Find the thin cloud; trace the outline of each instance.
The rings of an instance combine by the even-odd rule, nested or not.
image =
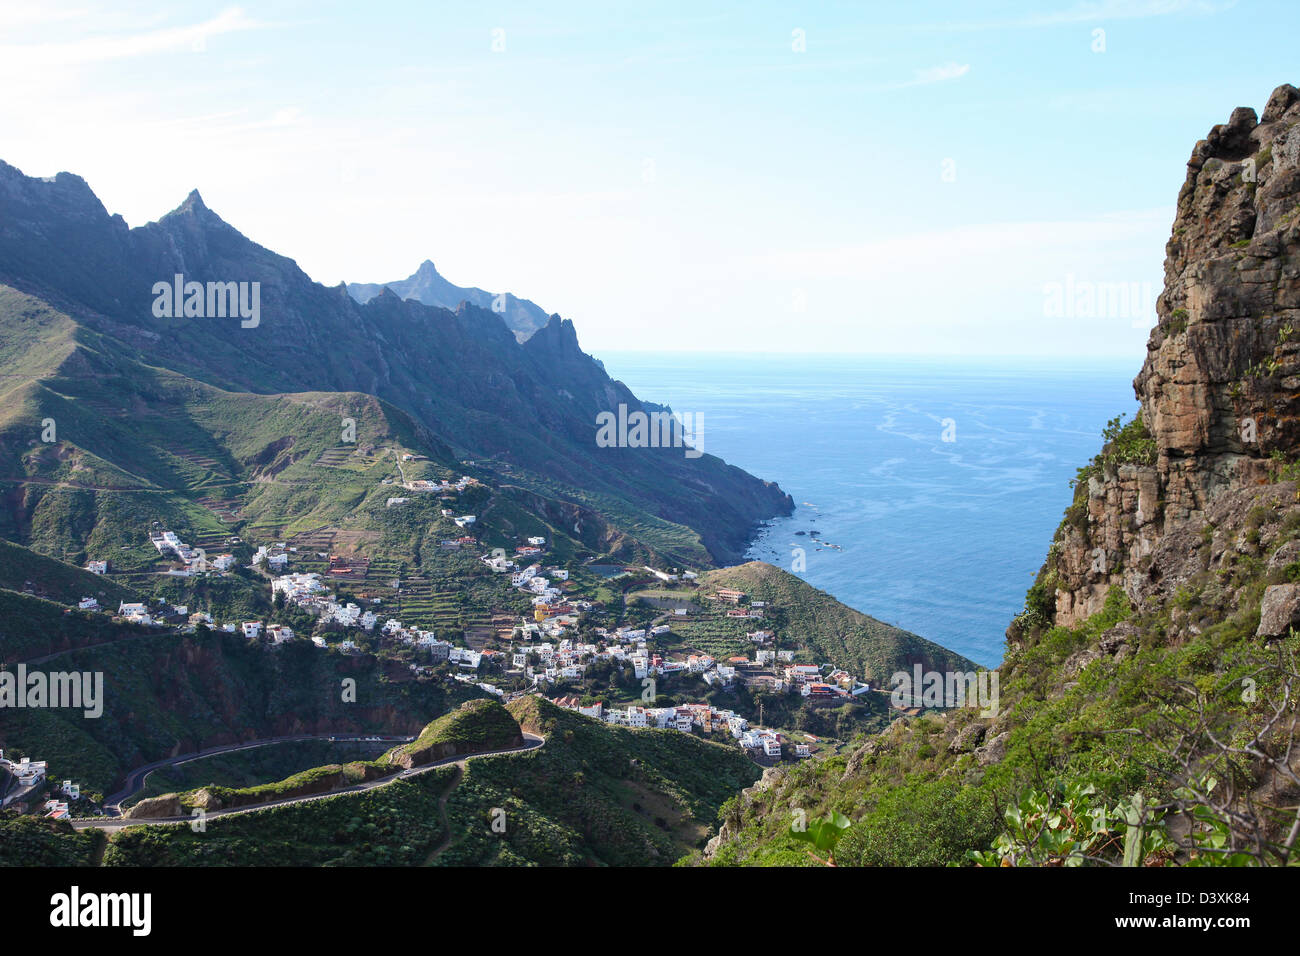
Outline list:
[[[166,53],[202,50],[209,39],[225,34],[261,28],[265,25],[246,16],[240,7],[232,7],[205,21],[195,24],[120,35],[88,37],[65,42],[37,44],[11,44],[0,46],[0,63],[11,69],[37,67],[66,67]]]
[[[872,91],[881,92],[929,85],[958,79],[968,74],[971,68],[969,64],[959,64],[954,61],[941,65],[915,70],[912,79],[890,82],[870,87]]]
[[[970,70],[970,64],[959,64],[952,61],[946,64],[915,71],[915,78],[911,81],[902,85],[908,86],[925,85],[956,79],[966,75]]]

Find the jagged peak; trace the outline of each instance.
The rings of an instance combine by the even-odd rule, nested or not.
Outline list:
[[[165,215],[163,219],[180,216],[189,216],[199,219],[222,222],[221,218],[206,205],[198,189],[196,188],[191,190],[182,203]]]

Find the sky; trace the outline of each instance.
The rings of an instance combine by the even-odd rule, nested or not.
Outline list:
[[[161,217],[197,187],[208,206],[250,238],[293,259],[320,283],[395,281],[428,259],[453,283],[515,293],[575,321],[585,350],[730,351],[1142,357],[1177,195],[1193,145],[1240,104],[1260,110],[1277,84],[1300,81],[1294,66],[1300,4],[1221,0],[1044,0],[1040,2],[778,3],[493,3],[124,3],[0,1],[0,158],[35,177],[75,171],[133,227]]]

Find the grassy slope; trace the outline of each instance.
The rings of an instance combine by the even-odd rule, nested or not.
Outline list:
[[[425,726],[415,741],[394,748],[379,760],[386,765],[412,767],[449,756],[515,747],[523,743],[519,725],[506,708],[496,701],[482,699],[469,701]]]
[[[147,779],[145,788],[136,799],[155,797],[167,793],[180,793],[211,786],[240,790],[283,779],[313,768],[338,764],[341,758],[346,762],[373,759],[386,749],[384,744],[375,742],[332,742],[325,739],[286,742],[248,750],[217,754],[153,772]]]
[[[104,859],[107,865],[414,865],[431,860],[439,865],[588,864],[666,864],[702,841],[727,795],[756,778],[758,769],[736,750],[674,732],[614,728],[557,708],[538,698],[524,698],[509,705],[510,714],[527,730],[547,736],[545,747],[522,754],[471,760],[459,785],[454,768],[440,768],[369,791],[209,821],[206,834],[193,834],[188,826],[135,828],[114,835]],[[504,810],[505,833],[493,831],[494,808]],[[439,801],[445,796],[450,833],[444,825]],[[450,846],[440,854],[433,854],[450,835]]]
[[[186,806],[199,805],[201,791],[218,802],[204,805],[222,807],[245,806],[298,795],[327,792],[394,773],[402,767],[415,766],[449,756],[516,747],[522,743],[519,726],[505,708],[495,701],[476,698],[429,723],[413,743],[394,748],[374,759],[324,764],[305,768],[279,780],[242,786],[205,785],[180,794],[181,803]]]
[[[142,599],[138,591],[110,579],[37,553],[18,545],[0,539],[0,588],[16,591],[31,588],[36,595],[63,604],[75,605],[82,597],[94,596],[104,609],[116,610],[121,602],[136,602]]]
[[[14,663],[91,645],[137,638],[151,633],[149,629],[125,624],[115,624],[105,615],[74,610],[45,599],[0,588],[0,662],[8,666]],[[60,658],[51,663],[51,669],[65,669]]]
[[[454,843],[437,861],[442,865],[509,865],[527,862],[545,865],[646,865],[671,863],[683,851],[701,843],[715,821],[718,808],[736,789],[756,779],[759,769],[737,750],[676,732],[612,727],[528,696],[508,705],[524,729],[547,737],[546,747],[505,761],[489,760],[469,763],[464,780],[447,803]],[[491,828],[494,808],[504,811],[505,833],[497,833]]]
[[[973,671],[977,666],[964,657],[912,633],[895,628],[848,607],[789,572],[762,562],[751,562],[743,565],[716,570],[701,576],[701,592],[706,594],[720,586],[745,590],[751,599],[764,600],[774,609],[768,622],[750,622],[753,628],[774,624],[792,640],[812,650],[818,663],[829,662],[878,683],[887,683],[891,674],[920,663],[928,670]]]
[[[1030,589],[1029,610],[1014,622],[1007,654],[1000,669],[1000,713],[989,721],[968,708],[897,722],[877,738],[862,738],[851,753],[799,765],[761,792],[742,795],[724,808],[728,836],[711,862],[726,865],[780,865],[808,863],[802,848],[786,835],[794,807],[814,816],[837,810],[855,821],[837,852],[838,862],[872,865],[942,864],[962,861],[968,849],[985,849],[1001,828],[1000,811],[1030,789],[1053,789],[1076,783],[1095,786],[1099,803],[1112,803],[1140,790],[1151,805],[1168,800],[1180,782],[1169,755],[1180,736],[1171,721],[1192,725],[1197,707],[1225,738],[1241,740],[1265,718],[1280,689],[1263,668],[1278,661],[1278,649],[1265,649],[1254,635],[1260,619],[1260,600],[1267,586],[1300,579],[1300,563],[1269,562],[1282,546],[1300,539],[1300,506],[1285,484],[1275,492],[1262,487],[1258,505],[1235,524],[1212,528],[1189,547],[1208,567],[1185,582],[1170,599],[1137,614],[1122,591],[1113,587],[1104,609],[1074,628],[1048,625],[1035,604],[1042,588]],[[1214,539],[1247,542],[1239,552],[1228,549],[1221,569],[1208,569]],[[985,743],[999,737],[998,751],[983,761],[963,735],[982,732]],[[1245,677],[1258,679],[1257,702],[1242,699]],[[1281,642],[1283,650],[1300,651],[1300,637]],[[1244,771],[1235,785],[1249,789],[1254,778]],[[1101,636],[1109,631],[1111,651],[1100,647]],[[1115,634],[1122,634],[1123,652],[1115,650]]]
[[[106,556],[125,566],[154,557],[141,544],[140,528],[155,520],[190,536],[227,531],[200,499],[235,500],[248,536],[260,540],[346,523],[371,528],[385,498],[399,490],[378,483],[393,474],[393,452],[410,451],[432,457],[442,478],[461,469],[451,452],[402,409],[360,392],[251,393],[225,390],[139,360],[131,350],[76,323],[39,300],[0,285],[0,387],[9,391],[0,420],[0,478],[28,480],[0,513],[0,534],[74,563]],[[517,491],[524,510],[500,502],[501,525],[517,536],[531,526],[551,539],[574,537],[581,549],[705,565],[710,561],[698,532],[652,514],[660,489],[651,476],[628,480],[641,501],[605,490],[585,491],[511,467],[502,477],[530,489]],[[355,445],[341,443],[342,420],[356,422]],[[524,436],[541,462],[552,452],[535,436]],[[55,421],[57,442],[42,441],[42,421]]]
[[[16,605],[0,615],[0,621],[38,620],[67,628],[67,640],[79,643],[113,641],[72,651],[51,662],[50,669],[104,673],[104,713],[99,719],[85,719],[80,711],[15,709],[0,710],[0,746],[50,761],[50,778],[75,778],[89,791],[111,793],[129,769],[173,754],[192,752],[213,745],[304,733],[415,731],[430,718],[480,693],[459,685],[388,681],[384,665],[370,657],[348,657],[299,642],[274,649],[224,632],[185,636],[168,633],[150,633],[97,620],[81,620],[37,599],[0,591],[0,612],[6,599]],[[344,678],[356,680],[356,703],[343,703],[340,689]]]

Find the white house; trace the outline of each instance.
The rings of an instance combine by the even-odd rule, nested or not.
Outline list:
[[[145,604],[141,603],[131,603],[121,602],[119,609],[118,614],[135,623],[142,624],[152,624],[152,618],[148,612]]]

